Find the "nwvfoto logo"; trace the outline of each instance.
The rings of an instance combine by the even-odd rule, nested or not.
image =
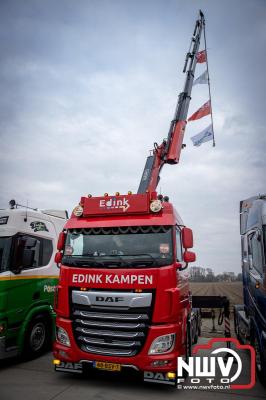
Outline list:
[[[193,354],[197,354],[201,350],[207,350],[211,349],[215,343],[234,344],[234,349],[227,346],[225,346],[213,349],[209,355],[189,357],[187,362],[182,357],[178,357],[177,364],[177,376],[178,374],[177,384],[184,384],[185,379],[181,378],[185,372],[188,376],[188,384],[200,385],[204,384],[208,388],[213,388],[214,384],[222,385],[226,385],[225,389],[251,389],[255,384],[255,351],[253,347],[249,345],[241,345],[236,338],[217,338],[209,340],[208,344],[200,345],[196,345],[193,350]],[[243,370],[243,364],[240,356],[237,350],[248,350],[250,353],[250,378],[250,382],[243,384],[239,384],[239,378],[243,378],[242,374]]]
[[[110,209],[121,209],[125,212],[127,211],[130,206],[127,199],[125,197],[121,199],[112,198],[108,200],[102,199],[100,201],[99,205],[101,208]]]

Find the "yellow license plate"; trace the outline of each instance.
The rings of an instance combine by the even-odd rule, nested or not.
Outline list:
[[[94,367],[98,369],[112,371],[121,371],[121,365],[119,364],[107,362],[96,361],[95,363],[94,361]]]

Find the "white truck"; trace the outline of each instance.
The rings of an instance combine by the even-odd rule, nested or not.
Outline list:
[[[40,355],[48,346],[52,338],[54,316],[53,305],[55,289],[58,279],[59,271],[54,261],[54,256],[56,251],[58,235],[62,230],[67,218],[67,212],[59,210],[42,210],[26,208],[19,208],[15,201],[10,200],[10,209],[0,210],[0,360],[6,358],[23,354],[32,357]]]

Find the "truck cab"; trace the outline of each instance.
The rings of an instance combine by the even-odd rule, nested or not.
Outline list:
[[[193,246],[192,230],[185,227],[180,217],[166,197],[158,199],[157,193],[148,193],[95,197],[82,197],[80,203],[74,210],[59,239],[58,247],[60,251],[56,256],[57,262],[61,263],[60,274],[56,304],[56,341],[54,345],[54,352],[57,371],[70,370],[78,373],[89,366],[102,369],[120,369],[131,368],[139,371],[154,381],[157,372],[164,382],[172,381],[167,374],[176,374],[176,358],[182,355],[186,357],[190,354],[191,341],[190,328],[191,300],[188,281],[187,264],[195,259],[195,254],[188,250]]]
[[[239,305],[235,306],[235,323],[236,333],[239,339],[243,342],[249,342],[254,346],[256,353],[256,362],[258,374],[262,382],[266,383],[266,258],[266,195],[259,195],[240,202],[240,226],[243,285],[243,291],[244,305]]]
[[[52,329],[54,317],[54,313],[52,308],[55,288],[58,280],[58,269],[54,261],[58,236],[61,231],[67,219],[65,211],[55,210],[34,210],[16,208],[12,209],[0,210],[0,360],[24,353],[31,357],[39,355],[46,348],[52,336]]]

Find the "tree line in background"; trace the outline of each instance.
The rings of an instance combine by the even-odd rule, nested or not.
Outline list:
[[[200,282],[229,282],[242,281],[242,273],[235,274],[234,272],[224,272],[220,274],[214,274],[213,270],[210,268],[206,268],[195,266],[189,268],[189,272],[190,278],[191,281]]]

